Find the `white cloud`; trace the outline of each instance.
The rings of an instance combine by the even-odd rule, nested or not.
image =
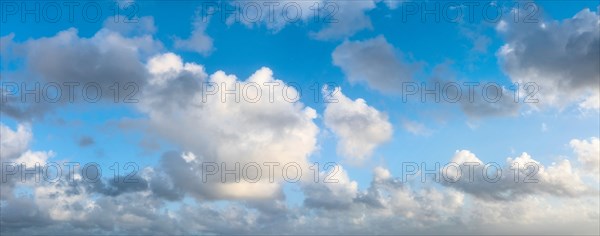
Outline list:
[[[431,134],[432,131],[428,128],[422,123],[415,121],[408,120],[404,120],[402,123],[405,130],[415,135],[422,135],[426,136]]]
[[[22,182],[21,168],[23,167],[30,170],[34,168],[41,168],[46,164],[47,160],[56,154],[52,151],[33,151],[29,149],[31,143],[33,138],[33,134],[29,125],[30,124],[17,124],[16,130],[14,130],[0,122],[0,160],[2,161],[1,182],[2,191],[0,191],[0,200],[9,199],[13,198],[12,194],[15,187],[20,181]],[[8,171],[10,165],[13,165],[15,172],[10,171],[6,173],[3,171]],[[18,169],[16,166],[22,167]]]
[[[546,123],[542,123],[541,126],[541,131],[543,132],[547,132],[548,131],[548,127]]]
[[[391,178],[392,176],[389,170],[379,166],[375,168],[374,169],[374,181],[378,182],[381,181],[386,180]]]
[[[27,168],[33,168],[37,165],[42,166],[46,165],[48,159],[54,156],[54,152],[50,151],[46,152],[40,151],[36,151],[36,152],[29,150],[21,154],[22,155],[18,158],[14,160],[14,163],[20,164],[24,164]]]
[[[316,111],[298,102],[294,103],[288,102],[283,92],[285,88],[283,81],[273,78],[273,72],[267,68],[261,68],[246,80],[238,80],[236,76],[219,71],[208,77],[200,65],[192,64],[183,64],[178,56],[166,54],[151,58],[147,66],[154,80],[165,80],[169,83],[154,83],[147,87],[141,100],[140,109],[149,116],[150,126],[159,134],[195,156],[194,160],[190,161],[189,154],[184,155],[170,154],[163,157],[166,172],[172,178],[174,185],[199,198],[220,199],[275,198],[280,196],[280,183],[282,176],[277,174],[275,183],[269,183],[266,172],[258,183],[245,182],[235,183],[232,178],[225,183],[214,179],[204,184],[197,184],[188,180],[202,180],[202,162],[225,162],[230,170],[237,161],[242,166],[251,162],[262,164],[266,162],[276,162],[281,164],[274,171],[280,173],[283,165],[294,162],[303,167],[308,167],[308,158],[316,147],[316,137],[319,130],[312,120],[316,118]],[[238,85],[240,93],[243,87],[249,84],[259,85],[262,97],[254,103],[240,97],[238,102],[233,95],[226,95],[224,102],[221,93],[204,96],[201,86],[205,82],[212,82],[221,89],[231,89]],[[280,83],[273,90],[273,103],[269,100],[270,89],[263,83]],[[290,87],[286,92],[292,97],[296,91]]]
[[[193,63],[184,63],[180,56],[173,53],[166,53],[164,54],[160,54],[153,57],[148,60],[146,67],[148,71],[151,75],[148,79],[149,83],[155,86],[165,86],[165,82],[166,83],[174,82],[180,75],[184,75],[187,73],[199,80],[207,77],[203,66]]]
[[[6,161],[17,158],[21,154],[27,150],[30,142],[32,138],[32,134],[29,125],[25,124],[19,124],[15,130],[13,130],[9,127],[0,122],[0,144],[1,154],[0,158],[4,161]]]
[[[577,160],[581,163],[583,169],[588,171],[597,176],[599,175],[600,161],[600,140],[596,137],[594,137],[589,140],[582,140],[574,139],[570,141],[570,145],[573,149],[577,156]]]
[[[545,166],[525,152],[514,158],[507,158],[505,164],[483,162],[471,152],[467,150],[462,150],[456,152],[450,162],[461,165],[461,171],[462,175],[457,173],[456,167],[448,168],[445,174],[446,178],[441,178],[442,183],[446,186],[458,189],[471,194],[479,198],[489,200],[511,201],[522,196],[535,195],[546,195],[562,197],[574,197],[589,196],[598,193],[598,189],[595,189],[586,184],[579,173],[580,171],[571,165],[570,161],[566,159],[560,161],[549,166]],[[499,179],[496,179],[495,173],[489,172],[497,169],[494,167],[488,167],[488,174],[484,175],[485,165],[493,165],[500,167]],[[468,162],[472,163],[472,172],[468,166],[463,164]],[[471,172],[475,174],[470,176]]]
[[[342,93],[341,88],[334,88],[333,98],[337,100],[337,102],[328,103],[324,113],[325,125],[335,133],[338,138],[337,149],[339,153],[346,157],[350,158],[351,161],[360,162],[372,155],[374,149],[390,139],[393,132],[392,125],[389,123],[387,115],[368,105],[364,99],[360,98],[352,100],[347,97]]]
[[[584,110],[600,110],[600,93],[595,94],[597,95],[592,95],[586,98],[578,106]]]

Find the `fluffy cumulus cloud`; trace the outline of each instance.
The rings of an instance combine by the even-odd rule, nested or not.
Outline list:
[[[332,96],[332,102],[328,103],[324,113],[324,117],[325,125],[335,133],[338,138],[337,148],[338,152],[344,156],[348,157],[351,161],[360,162],[371,156],[375,148],[387,141],[391,138],[393,131],[392,125],[389,123],[387,115],[368,105],[365,100],[360,98],[353,100],[347,97],[342,92],[340,87],[335,87]]]
[[[217,163],[222,169],[221,163],[225,163],[225,168],[232,169],[238,163],[242,169],[246,164],[257,163],[264,169],[263,163],[274,162],[281,163],[275,167],[275,173],[281,173],[285,164],[293,163],[303,167],[308,166],[308,158],[316,147],[316,137],[319,130],[312,120],[316,118],[316,110],[293,101],[299,93],[291,87],[286,87],[283,81],[275,79],[270,68],[261,68],[246,80],[241,80],[220,70],[208,76],[200,65],[182,62],[179,56],[172,54],[162,54],[150,59],[147,67],[151,75],[150,84],[143,93],[144,100],[140,104],[140,110],[148,114],[150,126],[160,135],[173,141],[183,150],[190,153],[186,155],[170,154],[163,157],[165,169],[177,187],[181,188],[200,198],[244,198],[251,197],[266,198],[277,197],[280,193],[279,182],[283,176],[278,174],[276,182],[270,183],[269,178],[263,177],[256,183],[241,182],[237,184],[231,176],[224,184],[219,176],[202,185],[196,183],[202,179],[203,169],[202,163],[211,162]],[[238,94],[226,94],[235,90]]]
[[[493,200],[511,200],[530,195],[547,195],[563,197],[593,196],[598,194],[598,189],[587,184],[582,177],[581,170],[574,167],[569,160],[565,159],[546,167],[526,153],[514,158],[509,157],[503,165],[498,163],[492,162],[485,163],[468,150],[462,150],[456,152],[450,163],[455,166],[449,165],[441,171],[442,176],[440,180],[445,185],[471,194],[479,198]],[[460,170],[456,168],[460,164]]]
[[[535,23],[510,23],[512,20],[500,21],[498,29],[507,42],[497,51],[500,64],[507,75],[515,82],[525,83],[530,82],[536,83],[539,87],[539,106],[550,106],[563,107],[576,102],[582,108],[598,110],[600,102],[598,96],[600,85],[600,30],[600,22],[598,18],[598,11],[594,12],[589,9],[584,9],[571,18],[560,21],[552,21],[548,20]]]

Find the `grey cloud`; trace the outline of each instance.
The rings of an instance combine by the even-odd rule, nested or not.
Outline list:
[[[415,74],[421,71],[422,64],[418,62],[411,63],[402,58],[402,53],[395,49],[382,35],[378,37],[362,41],[346,41],[336,48],[332,54],[333,64],[341,68],[350,83],[365,84],[369,87],[383,93],[395,96],[405,96],[413,101],[424,102],[422,97],[425,89],[430,90],[437,88],[436,95],[439,101],[435,101],[432,96],[427,97],[426,102],[434,103],[457,104],[470,117],[517,115],[520,105],[513,100],[513,94],[496,82],[488,89],[488,93],[484,95],[483,88],[488,83],[484,81],[467,81],[471,82],[479,82],[472,95],[468,86],[462,81],[450,78],[454,76],[450,67],[449,63],[443,63],[434,67],[429,79],[425,81],[421,81],[414,79]],[[408,95],[408,86],[413,86],[419,91],[414,95]],[[444,89],[448,84],[454,84],[458,86],[459,91],[451,87]],[[496,96],[501,96],[497,100]]]
[[[150,188],[154,195],[159,198],[163,198],[170,201],[175,201],[180,200],[184,197],[184,193],[182,189],[176,187],[174,183],[172,182],[171,178],[163,174],[157,174],[151,178],[150,183]]]
[[[95,142],[95,141],[92,137],[88,136],[82,136],[77,142],[77,144],[81,147],[85,147],[93,145]]]
[[[213,43],[213,39],[205,33],[206,29],[209,22],[207,17],[203,18],[198,16],[193,22],[193,29],[188,39],[181,39],[177,37],[175,38],[174,43],[175,48],[181,49],[198,53],[206,56],[210,54],[214,50]]]
[[[29,120],[40,117],[57,107],[72,102],[80,103],[85,101],[82,90],[86,86],[100,86],[102,102],[114,102],[116,92],[118,94],[117,98],[121,104],[126,97],[132,93],[134,89],[140,90],[146,84],[147,72],[143,63],[144,57],[157,52],[162,49],[162,44],[156,41],[149,35],[125,37],[119,33],[106,29],[99,30],[92,38],[79,37],[76,29],[72,28],[61,32],[51,37],[32,39],[21,43],[13,42],[9,44],[13,57],[25,58],[24,72],[9,79],[2,77],[3,82],[25,83],[28,89],[34,88],[37,82],[41,89],[52,83],[60,88],[61,96],[57,101],[48,101],[44,98],[40,98],[40,102],[35,102],[31,96],[26,102],[21,100],[20,96],[8,95],[8,91],[3,91],[2,105],[2,113],[20,120]],[[90,99],[97,95],[95,89],[88,89]],[[2,49],[3,57],[9,49]],[[3,36],[2,41],[13,40]],[[74,92],[70,90],[69,86],[73,86]],[[112,87],[117,83],[119,88]],[[52,87],[49,91],[54,91]]]
[[[427,82],[420,84],[422,90],[424,90],[423,85],[424,84],[427,89],[431,89],[437,87],[440,92],[437,95],[441,103],[452,105],[455,104],[460,107],[463,112],[471,118],[477,118],[499,116],[509,116],[518,114],[522,101],[514,102],[514,92],[509,90],[499,83],[491,81],[477,80],[471,80],[461,81],[457,78],[456,73],[451,66],[452,62],[446,62],[436,66]],[[430,101],[434,99],[428,98]]]
[[[144,191],[148,189],[148,184],[147,180],[136,175],[134,176],[120,176],[109,179],[105,181],[98,181],[94,183],[88,185],[88,192],[94,192],[110,196],[115,196],[130,192],[135,192]]]
[[[55,37],[32,40],[25,44],[28,68],[34,73],[39,75],[45,82],[55,82],[61,84],[65,82],[98,83],[107,87],[117,82],[132,82],[139,85],[145,82],[146,73],[137,51],[127,48],[128,44],[119,44],[106,39],[110,37],[121,37],[109,31],[100,31],[91,39],[79,38],[75,29],[59,32]],[[145,39],[139,39],[139,43],[153,43]],[[127,43],[126,38],[121,38],[122,43]],[[134,40],[128,43],[133,43],[138,40]]]
[[[512,99],[511,94],[504,90],[499,89],[498,91],[501,91],[502,97],[497,101],[492,102],[488,100],[480,93],[476,93],[472,102],[465,99],[461,99],[461,108],[468,116],[473,117],[484,117],[503,116],[518,115],[519,103],[515,103]],[[496,96],[495,94],[490,96]]]
[[[2,107],[1,113],[21,121],[30,121],[33,119],[40,118],[49,112],[53,110],[54,106],[47,103],[34,103],[36,102],[26,103],[22,102],[21,98],[17,96],[11,96],[5,91],[0,91],[4,97],[3,99],[0,99],[0,104]]]
[[[42,210],[34,203],[32,198],[26,197],[16,197],[18,198],[13,198],[7,201],[8,204],[2,206],[2,214],[0,214],[0,222],[2,225],[0,232],[15,231],[17,232],[22,229],[37,227],[42,227],[50,225],[52,222],[47,213]]]
[[[4,56],[3,57],[3,61],[4,61],[8,60],[6,58],[10,57],[12,54],[13,53],[8,51],[12,49],[13,40],[15,35],[14,33],[10,33],[10,34],[3,36],[0,37],[0,55]]]
[[[80,180],[68,181],[72,176],[66,175],[57,182],[53,183],[44,181],[33,184],[33,180],[14,183],[35,189],[35,195],[27,196],[11,194],[9,198],[3,199],[2,212],[0,219],[2,226],[0,230],[1,234],[36,234],[43,232],[47,234],[76,235],[93,233],[98,234],[130,234],[134,233],[155,234],[164,234],[184,232],[176,227],[176,219],[169,217],[167,211],[162,211],[164,204],[163,198],[147,195],[148,183],[144,178],[136,177],[137,183],[116,183],[111,179],[90,183]],[[6,190],[6,186],[4,182],[1,189]],[[120,176],[122,182],[125,176]]]
[[[515,102],[513,93],[499,84],[494,82],[478,81],[476,85],[472,84],[466,84],[458,82],[446,81],[436,81],[441,88],[451,83],[458,86],[460,90],[460,95],[455,89],[448,89],[441,95],[451,100],[455,98],[459,97],[456,102],[464,113],[470,117],[475,118],[501,116],[506,116],[517,115],[520,107],[521,107],[520,102]],[[453,103],[442,99],[441,101],[445,103]],[[471,89],[473,89],[473,93],[471,93]]]
[[[333,64],[341,68],[351,83],[364,83],[371,88],[385,93],[394,94],[399,94],[402,88],[402,82],[411,81],[414,75],[419,69],[420,65],[406,62],[399,51],[394,48],[382,35],[374,38],[362,41],[346,41],[336,48],[332,54]]]
[[[541,20],[538,24],[525,22],[513,23],[511,19],[500,22],[497,29],[504,38],[506,44],[497,51],[497,56],[504,72],[515,82],[536,82],[540,87],[540,103],[536,106],[554,106],[563,107],[598,94],[600,87],[600,26],[598,22],[598,13],[584,9],[571,18],[560,21]]]
[[[341,39],[349,37],[362,30],[372,28],[370,17],[367,14],[367,12],[376,8],[376,1],[369,0],[367,1],[359,1],[355,2],[347,1],[337,1],[333,2],[334,8],[328,8],[332,13],[330,21],[333,21],[319,31],[315,32],[311,32],[311,36],[317,39],[324,40],[337,39]]]
[[[80,212],[83,218],[67,220],[69,221],[53,219],[47,216],[36,221],[31,211],[25,211],[30,208],[19,208],[19,213],[7,211],[3,208],[2,221],[3,226],[0,231],[4,234],[38,234],[42,232],[49,234],[74,235],[91,234],[146,234],[150,235],[161,234],[180,234],[184,232],[190,232],[176,227],[177,219],[170,218],[165,211],[159,211],[163,204],[139,194],[134,193],[132,194],[99,198],[94,201],[95,208],[86,208],[83,202],[76,202],[63,205],[63,211],[68,212]],[[25,207],[22,205],[18,205],[18,202],[26,202],[35,206],[31,199],[20,199],[17,201],[12,201],[8,202],[8,208]],[[47,209],[40,209],[42,215],[47,213]],[[20,220],[21,224],[16,224],[13,220]],[[16,214],[22,214],[23,218],[18,218]],[[29,222],[25,225],[22,223]]]
[[[320,208],[330,210],[341,210],[348,209],[352,204],[353,199],[349,199],[337,198],[333,196],[331,191],[326,190],[324,186],[320,185],[312,185],[303,189],[306,195],[303,203],[306,207],[313,208]]]
[[[187,194],[200,199],[218,199],[218,193],[210,188],[211,183],[202,183],[202,168],[201,163],[194,162],[192,163],[188,163],[182,158],[180,153],[174,151],[170,151],[164,153],[161,157],[157,170],[150,182],[150,186],[152,190],[157,196],[162,197],[168,200],[176,200],[180,199]]]
[[[196,100],[198,95],[202,92],[202,83],[206,81],[207,76],[203,69],[200,71],[192,71],[182,67],[180,70],[174,73],[167,73],[155,75],[159,80],[168,80],[168,83],[159,86],[155,85],[146,86],[141,92],[141,97],[145,100],[141,102],[146,106],[142,109],[149,109],[153,111],[159,111],[169,113],[182,109],[188,109],[195,106],[202,106],[203,104],[198,104]],[[168,53],[151,58],[148,66],[173,63],[173,60],[178,60],[174,63],[179,63],[183,67],[183,63],[180,57],[172,53]]]
[[[87,187],[80,185],[60,185],[53,189],[53,201],[43,204],[48,199],[42,190],[37,202],[27,198],[9,200],[3,208],[1,233],[10,234],[28,234],[39,232],[62,234],[80,234],[92,232],[98,234],[272,234],[284,232],[295,234],[317,234],[321,232],[330,232],[338,234],[437,234],[444,233],[453,234],[501,232],[530,232],[543,233],[554,232],[554,227],[531,229],[516,223],[525,220],[540,220],[554,224],[565,219],[547,218],[548,213],[562,212],[567,215],[571,208],[581,213],[575,219],[556,224],[573,230],[575,224],[578,233],[595,233],[593,215],[589,215],[598,203],[564,199],[566,206],[547,210],[548,203],[539,199],[532,200],[524,196],[515,199],[509,204],[486,200],[475,199],[473,207],[465,205],[463,194],[450,188],[438,188],[427,184],[418,188],[391,176],[388,171],[380,168],[375,172],[369,188],[352,196],[350,202],[342,207],[330,208],[286,205],[285,200],[261,200],[231,201],[223,205],[205,201],[180,202],[176,210],[166,208],[163,199],[148,196],[146,192],[134,191],[116,195],[100,195],[93,199],[93,208],[84,207],[89,197]],[[80,218],[52,219],[48,215],[54,204],[59,204],[61,211],[71,214],[82,214]],[[77,195],[86,196],[80,200],[64,202],[58,200],[66,198],[73,188],[78,189]],[[311,188],[311,191],[320,191],[323,198],[339,199],[327,188]],[[502,228],[506,223],[515,224],[511,229]],[[26,225],[16,223],[18,218],[21,222],[38,222]]]
[[[483,200],[490,201],[515,201],[525,196],[540,195],[545,195],[568,198],[574,198],[597,195],[599,191],[585,184],[567,159],[550,166],[545,166],[533,159],[526,152],[515,158],[508,158],[506,162],[502,165],[498,163],[483,163],[473,154],[468,151],[457,151],[451,163],[461,164],[462,175],[458,180],[454,179],[457,173],[451,172],[444,173],[449,179],[441,178],[442,185],[463,191]],[[486,164],[491,164],[500,167],[501,173],[497,174],[501,177],[496,179],[495,167],[490,167],[488,170],[489,175],[484,175],[484,168]],[[473,168],[474,178],[469,180],[469,168],[462,165],[465,162],[478,163]],[[518,171],[514,171],[513,169],[517,163],[519,167]],[[534,166],[539,169],[534,173]],[[450,170],[455,171],[453,166]],[[440,174],[444,175],[443,170]],[[527,165],[533,165],[528,168]]]

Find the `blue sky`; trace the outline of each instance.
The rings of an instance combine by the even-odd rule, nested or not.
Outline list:
[[[267,11],[263,1],[222,2],[206,1],[138,1],[87,1],[74,8],[74,20],[68,18],[66,2],[2,2],[1,55],[2,109],[1,113],[3,178],[7,174],[6,163],[95,162],[103,169],[103,179],[98,183],[34,183],[12,179],[2,182],[1,217],[3,232],[17,234],[40,233],[131,233],[222,234],[271,233],[313,234],[318,233],[415,234],[466,233],[507,234],[572,232],[598,235],[598,180],[600,121],[599,24],[597,1],[364,1],[280,1],[275,24],[263,19],[254,23],[221,15],[224,10],[254,4]],[[305,175],[299,183],[288,183],[280,178],[273,183],[201,182],[203,163],[272,162],[298,163]],[[482,182],[420,183],[419,173],[408,183],[402,183],[403,163],[445,164],[470,162],[499,163],[504,174],[500,184]],[[248,85],[252,81],[294,84],[301,88],[301,100],[291,103],[280,96],[282,87],[276,88],[275,102],[266,101],[269,90],[263,87],[259,103],[221,101],[219,95],[209,94],[209,103],[201,103],[204,82]],[[74,102],[63,100],[56,103],[20,100],[23,89],[10,90],[10,84],[33,86],[36,82],[41,84],[73,82],[101,84],[103,98],[95,104],[82,99],[79,87]],[[480,87],[476,87],[474,102],[462,96],[458,102],[435,102],[431,93],[423,103],[418,95],[406,95],[402,82],[429,89],[438,84],[473,82],[496,84],[504,96],[498,103],[486,102]],[[540,167],[538,184],[511,183],[510,165],[529,159]],[[139,184],[114,183],[110,166],[117,161],[122,169],[127,162],[137,163]],[[313,163],[335,162],[338,171],[332,174],[340,183],[313,183],[309,166]],[[314,22],[312,4],[333,6],[335,23]],[[523,101],[526,91],[520,86],[520,101],[511,101],[516,90],[510,85],[535,83],[537,104]],[[303,8],[298,22],[286,22],[279,7],[289,4]],[[470,4],[475,17],[450,22],[443,14],[466,14]],[[81,10],[86,5],[101,6],[102,12],[94,22],[87,22],[91,10]],[[122,96],[132,92],[123,85],[134,82],[136,103],[122,103]],[[47,20],[55,16],[40,9],[52,9],[54,3],[62,9],[57,22]],[[120,102],[112,102],[113,84],[119,82]],[[41,11],[22,16],[24,8],[34,8],[36,3]],[[332,92],[337,102],[327,103],[321,98]],[[208,6],[218,6],[214,14],[206,14]],[[513,230],[501,227],[507,223],[516,225]],[[423,8],[438,10],[427,16]],[[33,214],[17,214],[18,208]],[[9,174],[19,180],[19,172]]]

